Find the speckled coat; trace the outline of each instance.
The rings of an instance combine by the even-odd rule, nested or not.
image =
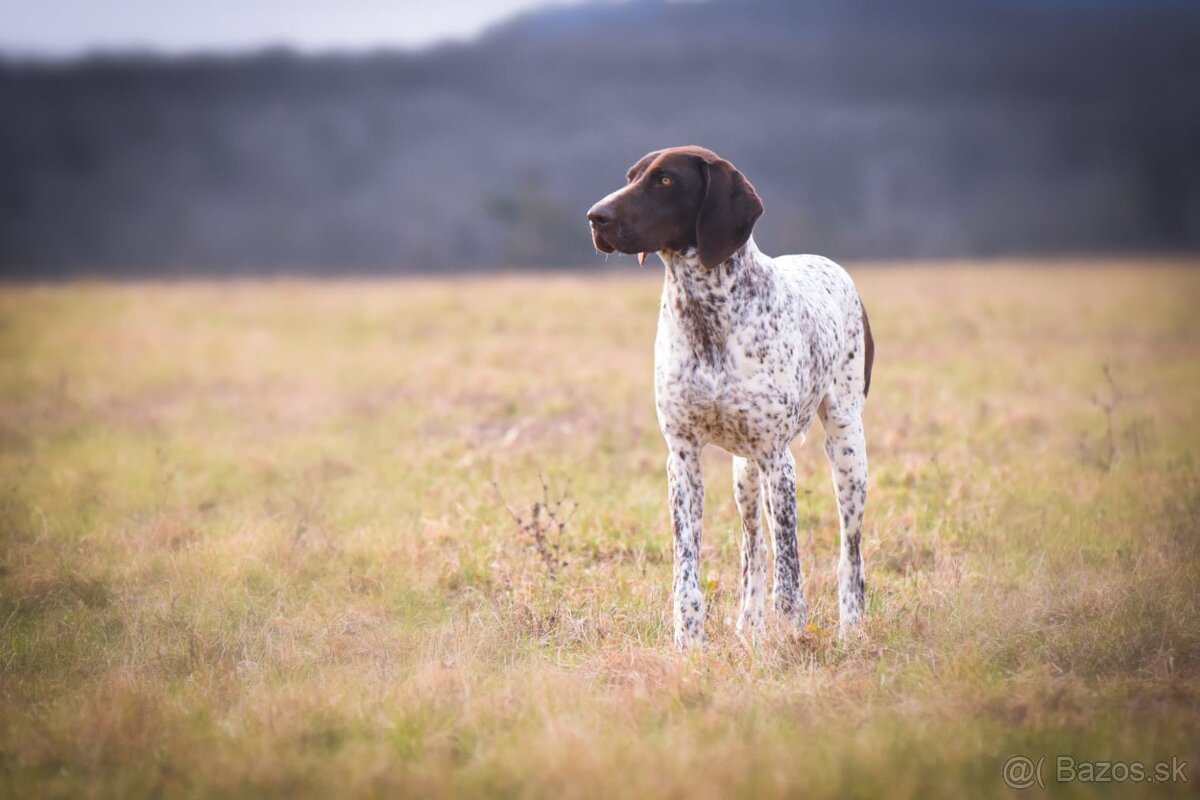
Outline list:
[[[775,551],[774,608],[790,626],[799,630],[807,621],[797,543],[795,462],[788,445],[806,434],[815,416],[823,420],[841,521],[841,550],[838,570],[839,614],[842,633],[860,621],[864,610],[864,570],[860,542],[867,487],[867,458],[862,416],[870,376],[866,362],[870,326],[852,279],[841,267],[826,258],[806,254],[771,258],[759,251],[752,237],[728,259],[711,270],[702,265],[695,252],[660,252],[666,271],[655,348],[655,399],[660,427],[668,445],[669,504],[675,539],[673,602],[675,645],[684,651],[703,641],[705,606],[700,577],[703,495],[700,451],[708,443],[732,452],[736,504],[742,517],[741,600],[737,631],[751,641],[763,635],[768,563],[762,517],[764,503]]]

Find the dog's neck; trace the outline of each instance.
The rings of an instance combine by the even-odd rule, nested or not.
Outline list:
[[[735,320],[735,310],[746,291],[752,291],[762,283],[753,279],[760,271],[759,259],[762,255],[751,236],[745,244],[724,261],[710,269],[701,263],[696,247],[683,251],[660,251],[659,255],[665,266],[663,305],[665,312],[672,316],[695,350],[714,362],[721,357],[727,337]]]
[[[728,289],[736,283],[739,276],[745,272],[748,266],[756,264],[762,255],[751,235],[743,246],[736,250],[729,258],[712,268],[706,267],[702,264],[697,247],[691,247],[684,251],[664,250],[657,252],[666,267],[666,280],[688,290],[696,289],[717,290]]]

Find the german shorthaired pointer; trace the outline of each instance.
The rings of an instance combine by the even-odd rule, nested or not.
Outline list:
[[[702,644],[705,609],[699,566],[703,504],[701,449],[710,442],[732,453],[735,498],[742,520],[740,636],[756,642],[763,636],[767,565],[760,498],[764,499],[775,551],[774,608],[797,631],[807,622],[797,544],[796,471],[789,443],[806,434],[815,415],[823,422],[841,522],[841,550],[838,570],[840,633],[859,623],[864,612],[865,584],[860,542],[867,487],[867,457],[862,415],[871,375],[874,345],[865,309],[850,276],[834,262],[815,255],[765,256],[750,235],[764,207],[753,187],[734,166],[707,149],[689,146],[650,152],[628,171],[628,185],[601,200],[587,212],[597,250],[638,255],[643,264],[647,253],[657,251],[666,268],[655,346],[655,395],[659,425],[668,446],[667,472],[675,554],[673,593],[674,643],[681,651]]]

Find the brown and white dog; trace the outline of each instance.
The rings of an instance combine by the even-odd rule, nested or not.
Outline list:
[[[668,446],[667,475],[674,540],[674,645],[683,651],[702,643],[705,607],[700,578],[703,494],[700,452],[710,442],[732,453],[735,498],[742,520],[740,635],[756,641],[763,635],[768,556],[761,518],[764,498],[775,550],[774,608],[796,630],[807,622],[797,541],[796,470],[789,443],[806,434],[815,416],[822,420],[841,521],[841,548],[838,572],[840,633],[860,622],[866,606],[861,534],[867,490],[867,454],[862,416],[872,370],[874,345],[865,309],[850,276],[834,262],[816,255],[766,256],[755,245],[751,231],[764,208],[754,188],[733,165],[705,148],[687,146],[651,152],[629,169],[627,185],[596,203],[588,213],[595,247],[603,253],[658,254],[666,268],[655,346],[655,394],[659,425]]]

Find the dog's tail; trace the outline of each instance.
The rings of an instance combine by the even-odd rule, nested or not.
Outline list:
[[[864,398],[869,394],[875,351],[875,346],[868,315],[865,306],[860,297],[860,306],[862,314],[862,318],[864,337]]]

